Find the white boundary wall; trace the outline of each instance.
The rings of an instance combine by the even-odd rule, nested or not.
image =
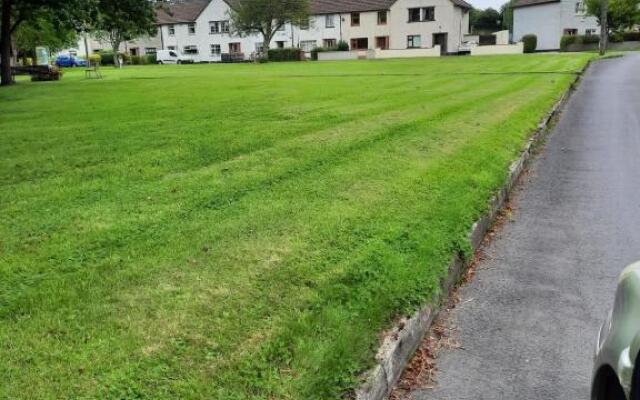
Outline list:
[[[523,44],[524,43],[520,42],[515,44],[509,45],[498,45],[482,46],[478,46],[471,48],[471,56],[496,55],[519,54],[523,54]]]

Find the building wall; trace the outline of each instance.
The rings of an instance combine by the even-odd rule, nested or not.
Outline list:
[[[378,24],[378,11],[360,12],[360,26],[351,26],[351,13],[331,14],[333,19],[333,27],[327,27],[325,14],[310,16],[309,27],[305,29],[287,24],[273,37],[270,47],[300,47],[308,51],[317,46],[323,48],[326,44],[325,40],[345,41],[350,44],[353,38],[367,38],[367,49],[373,49],[377,47],[376,37],[387,37],[389,49],[407,49],[407,35],[421,35],[421,48],[433,48],[433,33],[447,33],[447,52],[457,52],[464,35],[468,33],[469,23],[469,12],[453,5],[450,0],[398,0],[387,12],[387,24]],[[215,62],[221,60],[221,54],[212,54],[210,45],[218,45],[222,54],[230,52],[230,43],[240,43],[240,50],[248,60],[257,52],[257,47],[263,40],[259,33],[240,37],[231,33],[210,33],[210,21],[228,21],[230,17],[229,5],[223,0],[212,0],[195,22],[195,33],[189,33],[188,23],[173,24],[174,34],[169,35],[170,25],[164,24],[159,26],[158,35],[154,37],[143,38],[122,44],[119,51],[128,52],[135,48],[138,55],[144,55],[147,49],[173,49],[191,57],[197,62]],[[408,9],[412,7],[430,7],[435,6],[435,21],[408,23]],[[111,49],[109,43],[89,38],[89,52]],[[196,46],[198,54],[185,54],[185,46]],[[79,55],[84,55],[84,45],[81,40],[77,49],[71,49]]]
[[[463,35],[467,33],[469,28],[468,11],[455,6],[448,0],[398,0],[391,8],[391,16],[390,23],[393,28],[391,44],[391,48],[396,49],[407,48],[407,35],[421,35],[421,47],[425,47],[429,48],[434,46],[433,35],[437,33],[447,33],[447,52],[457,52],[462,41]],[[416,22],[408,23],[408,9],[416,7],[427,7],[430,6],[435,6],[435,21]]]
[[[195,34],[189,34],[187,23],[174,24],[175,35],[169,35],[169,25],[161,25],[162,42],[164,49],[173,48],[184,54],[184,46],[196,46],[199,53],[190,56],[197,62],[211,62],[220,61],[222,56],[211,54],[211,45],[219,45],[222,53],[230,53],[229,43],[240,43],[240,51],[244,54],[246,59],[251,58],[252,54],[256,53],[256,45],[263,42],[262,36],[257,34],[240,37],[236,36],[231,33],[210,33],[210,21],[229,21],[230,10],[228,4],[222,0],[212,0],[195,22]],[[276,33],[271,43],[271,48],[277,47],[279,42],[284,42],[284,47],[291,47],[293,43],[293,30],[291,24],[285,24],[284,28]]]
[[[315,46],[324,47],[324,40],[335,40],[337,42],[343,39],[343,27],[344,23],[340,14],[328,14],[333,21],[333,28],[326,26],[326,15],[322,14],[323,15],[315,15],[310,17],[309,25],[309,29],[294,29],[294,45],[302,48],[304,46],[308,45],[312,42],[315,42]]]
[[[516,42],[521,41],[523,36],[527,34],[535,34],[537,37],[537,50],[550,50],[559,49],[561,33],[561,10],[560,3],[549,3],[540,5],[515,8],[513,14],[513,38]]]
[[[556,50],[560,48],[560,41],[565,29],[577,29],[577,34],[585,34],[587,29],[592,29],[598,32],[599,28],[595,17],[587,16],[580,12],[576,14],[576,5],[577,1],[567,0],[561,2],[544,4],[517,8],[514,9],[514,30],[513,35],[514,41],[520,41],[525,34],[535,34],[538,39],[538,43],[537,50]]]

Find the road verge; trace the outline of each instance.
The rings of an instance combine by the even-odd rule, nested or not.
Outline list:
[[[362,375],[362,383],[353,396],[357,400],[383,400],[390,394],[408,362],[440,311],[440,304],[443,304],[461,278],[463,273],[471,260],[465,260],[461,254],[455,254],[449,264],[447,277],[442,280],[440,294],[428,305],[419,310],[411,316],[401,318],[392,329],[387,332],[377,352],[375,366]],[[576,73],[576,77],[562,96],[545,116],[529,139],[520,155],[509,167],[507,177],[503,186],[489,202],[488,209],[472,226],[468,235],[473,253],[479,248],[487,232],[506,203],[510,194],[533,155],[535,149],[543,140],[555,117],[570,97],[591,62],[590,60],[581,70]]]

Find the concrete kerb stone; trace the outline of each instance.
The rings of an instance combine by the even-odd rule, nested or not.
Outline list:
[[[433,305],[427,305],[419,310],[412,316],[402,318],[385,337],[376,355],[376,365],[363,375],[363,383],[355,392],[355,400],[383,400],[389,395],[414,352],[420,344],[423,337],[431,326],[439,311],[438,305],[445,299],[449,297],[451,291],[459,280],[466,266],[465,262],[460,255],[456,253],[450,263],[447,276],[441,283],[441,294],[434,300]],[[535,146],[541,143],[553,119],[568,100],[582,76],[589,66],[589,61],[582,70],[578,72],[570,87],[554,105],[549,113],[543,118],[538,127],[525,146],[519,158],[510,165],[507,178],[503,186],[489,202],[488,210],[474,223],[468,235],[473,252],[477,251],[487,232],[506,203],[512,190],[516,184],[532,156]]]

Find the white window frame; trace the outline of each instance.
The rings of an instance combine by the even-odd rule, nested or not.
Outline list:
[[[302,40],[304,41],[300,41],[300,49],[301,49],[305,52],[309,52],[315,48],[317,47],[317,41],[315,40]]]
[[[216,56],[221,54],[221,45],[219,44],[210,44],[210,55],[212,55]],[[217,50],[213,50],[216,49],[217,47]]]
[[[407,35],[407,47],[408,49],[421,48],[422,45],[421,40],[421,35],[417,34],[419,35]],[[417,39],[417,45],[416,42],[416,37]]]
[[[335,28],[334,14],[326,14],[325,17],[325,28]]]
[[[182,54],[195,54],[195,55],[199,54],[199,51],[197,45],[185,45],[183,48]],[[196,51],[191,51],[194,50]]]
[[[175,25],[173,24],[169,24],[168,27],[168,35],[171,36],[175,36]]]
[[[196,33],[196,23],[188,23],[187,26],[187,30],[189,35],[194,36]]]

